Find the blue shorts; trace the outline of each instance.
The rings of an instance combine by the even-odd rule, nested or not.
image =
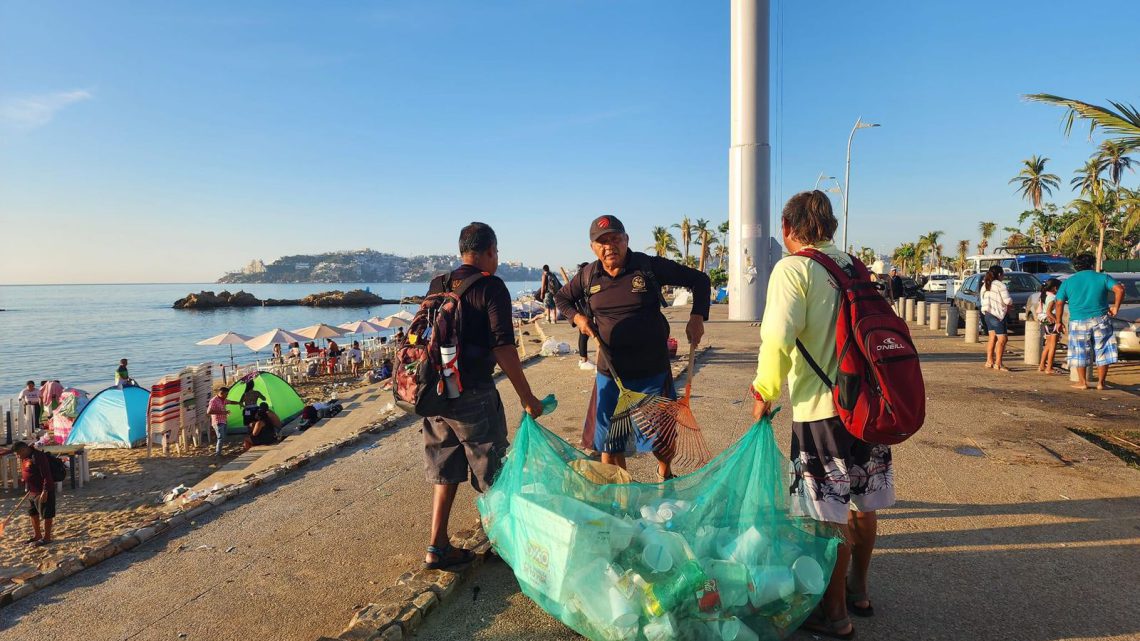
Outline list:
[[[630,436],[622,441],[616,441],[610,438],[611,419],[618,402],[620,391],[615,380],[609,376],[600,373],[596,375],[593,403],[587,416],[587,422],[583,440],[583,444],[599,452],[620,454],[645,453],[653,451],[653,442],[635,429],[631,430]],[[677,398],[670,371],[653,376],[622,381],[625,388],[631,391],[661,395],[673,399]]]
[[[1007,334],[1007,326],[1005,318],[999,318],[994,315],[985,312],[984,317],[984,324],[987,331],[995,333],[997,335],[1003,335]]]

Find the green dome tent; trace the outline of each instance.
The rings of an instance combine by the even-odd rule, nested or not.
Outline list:
[[[248,382],[252,381],[255,389],[265,396],[270,409],[280,417],[283,425],[300,415],[305,403],[291,385],[277,375],[267,372],[260,372],[251,376],[243,378],[232,386],[227,396],[229,401],[239,401],[244,393]],[[228,409],[227,424],[231,433],[240,431],[243,425],[242,414],[242,407],[238,405],[229,405]]]

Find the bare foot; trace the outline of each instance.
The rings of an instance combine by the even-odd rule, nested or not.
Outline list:
[[[1075,389],[1086,390],[1088,389],[1086,384],[1075,383],[1075,384],[1070,385],[1070,387]]]
[[[989,362],[988,362],[984,364],[984,368],[989,369],[993,368],[993,364]]]
[[[1098,383],[1096,387],[1097,390],[1104,390],[1108,388],[1102,383]]]

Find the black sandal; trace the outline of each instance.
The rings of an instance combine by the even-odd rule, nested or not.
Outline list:
[[[472,551],[467,549],[454,547],[449,543],[446,547],[442,548],[435,546],[427,546],[427,552],[436,556],[437,560],[433,562],[424,562],[423,567],[429,570],[445,570],[456,566],[468,564],[474,559],[475,555]],[[458,552],[457,556],[451,556],[454,552]]]
[[[820,605],[812,613],[803,623],[801,629],[812,633],[846,641],[853,639],[856,635],[856,631],[848,616],[836,621],[828,619]],[[850,625],[850,631],[846,633],[839,632]]]
[[[874,616],[874,608],[870,601],[868,594],[864,593],[855,593],[848,582],[846,592],[846,598],[847,608],[850,613],[860,617],[867,618]],[[856,602],[865,601],[868,606],[858,606]]]

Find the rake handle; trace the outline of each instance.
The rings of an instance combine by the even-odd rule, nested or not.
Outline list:
[[[28,492],[15,504],[14,508],[10,511],[6,517],[3,522],[5,525],[11,520],[13,516],[16,512],[22,505],[26,499],[30,496],[30,492]]]
[[[696,344],[690,344],[690,348],[688,358],[687,378],[686,387],[686,397],[691,390],[691,386],[695,373],[694,365],[695,365],[695,353]]]

